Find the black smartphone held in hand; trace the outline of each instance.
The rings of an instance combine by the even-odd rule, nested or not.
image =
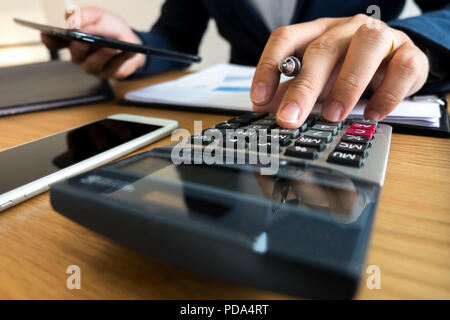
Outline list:
[[[16,18],[13,20],[18,24],[35,29],[39,30],[44,33],[64,40],[73,41],[78,41],[90,44],[90,45],[122,50],[123,51],[133,52],[160,57],[169,60],[187,63],[197,63],[201,62],[201,58],[199,56],[168,50],[150,47],[148,46],[135,44],[101,36],[82,32],[71,29],[67,29],[51,26],[35,23]]]

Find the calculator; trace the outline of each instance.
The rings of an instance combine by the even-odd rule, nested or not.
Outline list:
[[[51,203],[56,211],[80,224],[121,244],[149,255],[157,259],[206,276],[253,287],[308,298],[349,298],[354,297],[364,272],[364,263],[380,192],[384,180],[392,131],[390,126],[366,120],[347,120],[337,123],[331,123],[313,115],[298,129],[281,129],[272,115],[257,113],[246,113],[187,137],[179,142],[145,152],[82,174],[51,186]]]

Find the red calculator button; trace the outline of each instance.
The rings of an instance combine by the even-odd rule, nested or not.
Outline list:
[[[351,128],[358,129],[367,130],[365,131],[375,132],[376,128],[375,125],[370,124],[352,123],[351,126]]]
[[[373,132],[361,129],[353,128],[349,128],[346,132],[346,134],[361,136],[366,136],[370,139],[372,139]]]

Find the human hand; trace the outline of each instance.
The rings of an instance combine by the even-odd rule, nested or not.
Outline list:
[[[68,47],[71,53],[72,61],[82,66],[85,72],[93,74],[101,78],[126,78],[145,64],[145,55],[107,48],[94,48],[88,44],[77,41],[68,42],[45,34],[41,34],[42,42],[51,50],[57,50],[63,47]],[[79,21],[74,22],[76,18],[74,13],[70,14],[66,17],[69,26],[80,25],[79,31],[107,37],[136,44],[141,44],[139,37],[134,33],[130,27],[123,19],[116,15],[98,8],[92,7],[86,7],[79,11]]]
[[[255,72],[251,93],[254,111],[277,113],[277,122],[285,128],[297,128],[304,122],[317,100],[324,99],[322,114],[325,119],[334,122],[344,120],[367,88],[374,92],[365,109],[364,118],[379,121],[389,114],[405,97],[418,91],[424,84],[428,76],[429,66],[427,57],[412,41],[406,34],[401,31],[391,28],[381,21],[360,14],[352,17],[342,18],[322,18],[309,22],[278,28],[270,36]],[[279,85],[280,76],[277,65],[281,59],[292,55],[302,57],[302,68],[298,76]]]

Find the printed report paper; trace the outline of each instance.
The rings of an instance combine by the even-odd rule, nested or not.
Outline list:
[[[250,89],[255,67],[226,64],[219,64],[204,70],[184,76],[178,79],[149,86],[139,90],[127,93],[125,99],[133,102],[175,105],[182,107],[195,107],[243,111],[252,111],[252,104],[250,98]],[[431,127],[439,127],[440,111],[439,103],[431,100],[419,101],[413,101],[405,98],[391,113],[383,122],[410,124]],[[362,118],[367,100],[362,99],[351,112],[348,118]],[[318,102],[311,113],[320,114],[322,103]],[[290,79],[282,76],[281,83]]]

